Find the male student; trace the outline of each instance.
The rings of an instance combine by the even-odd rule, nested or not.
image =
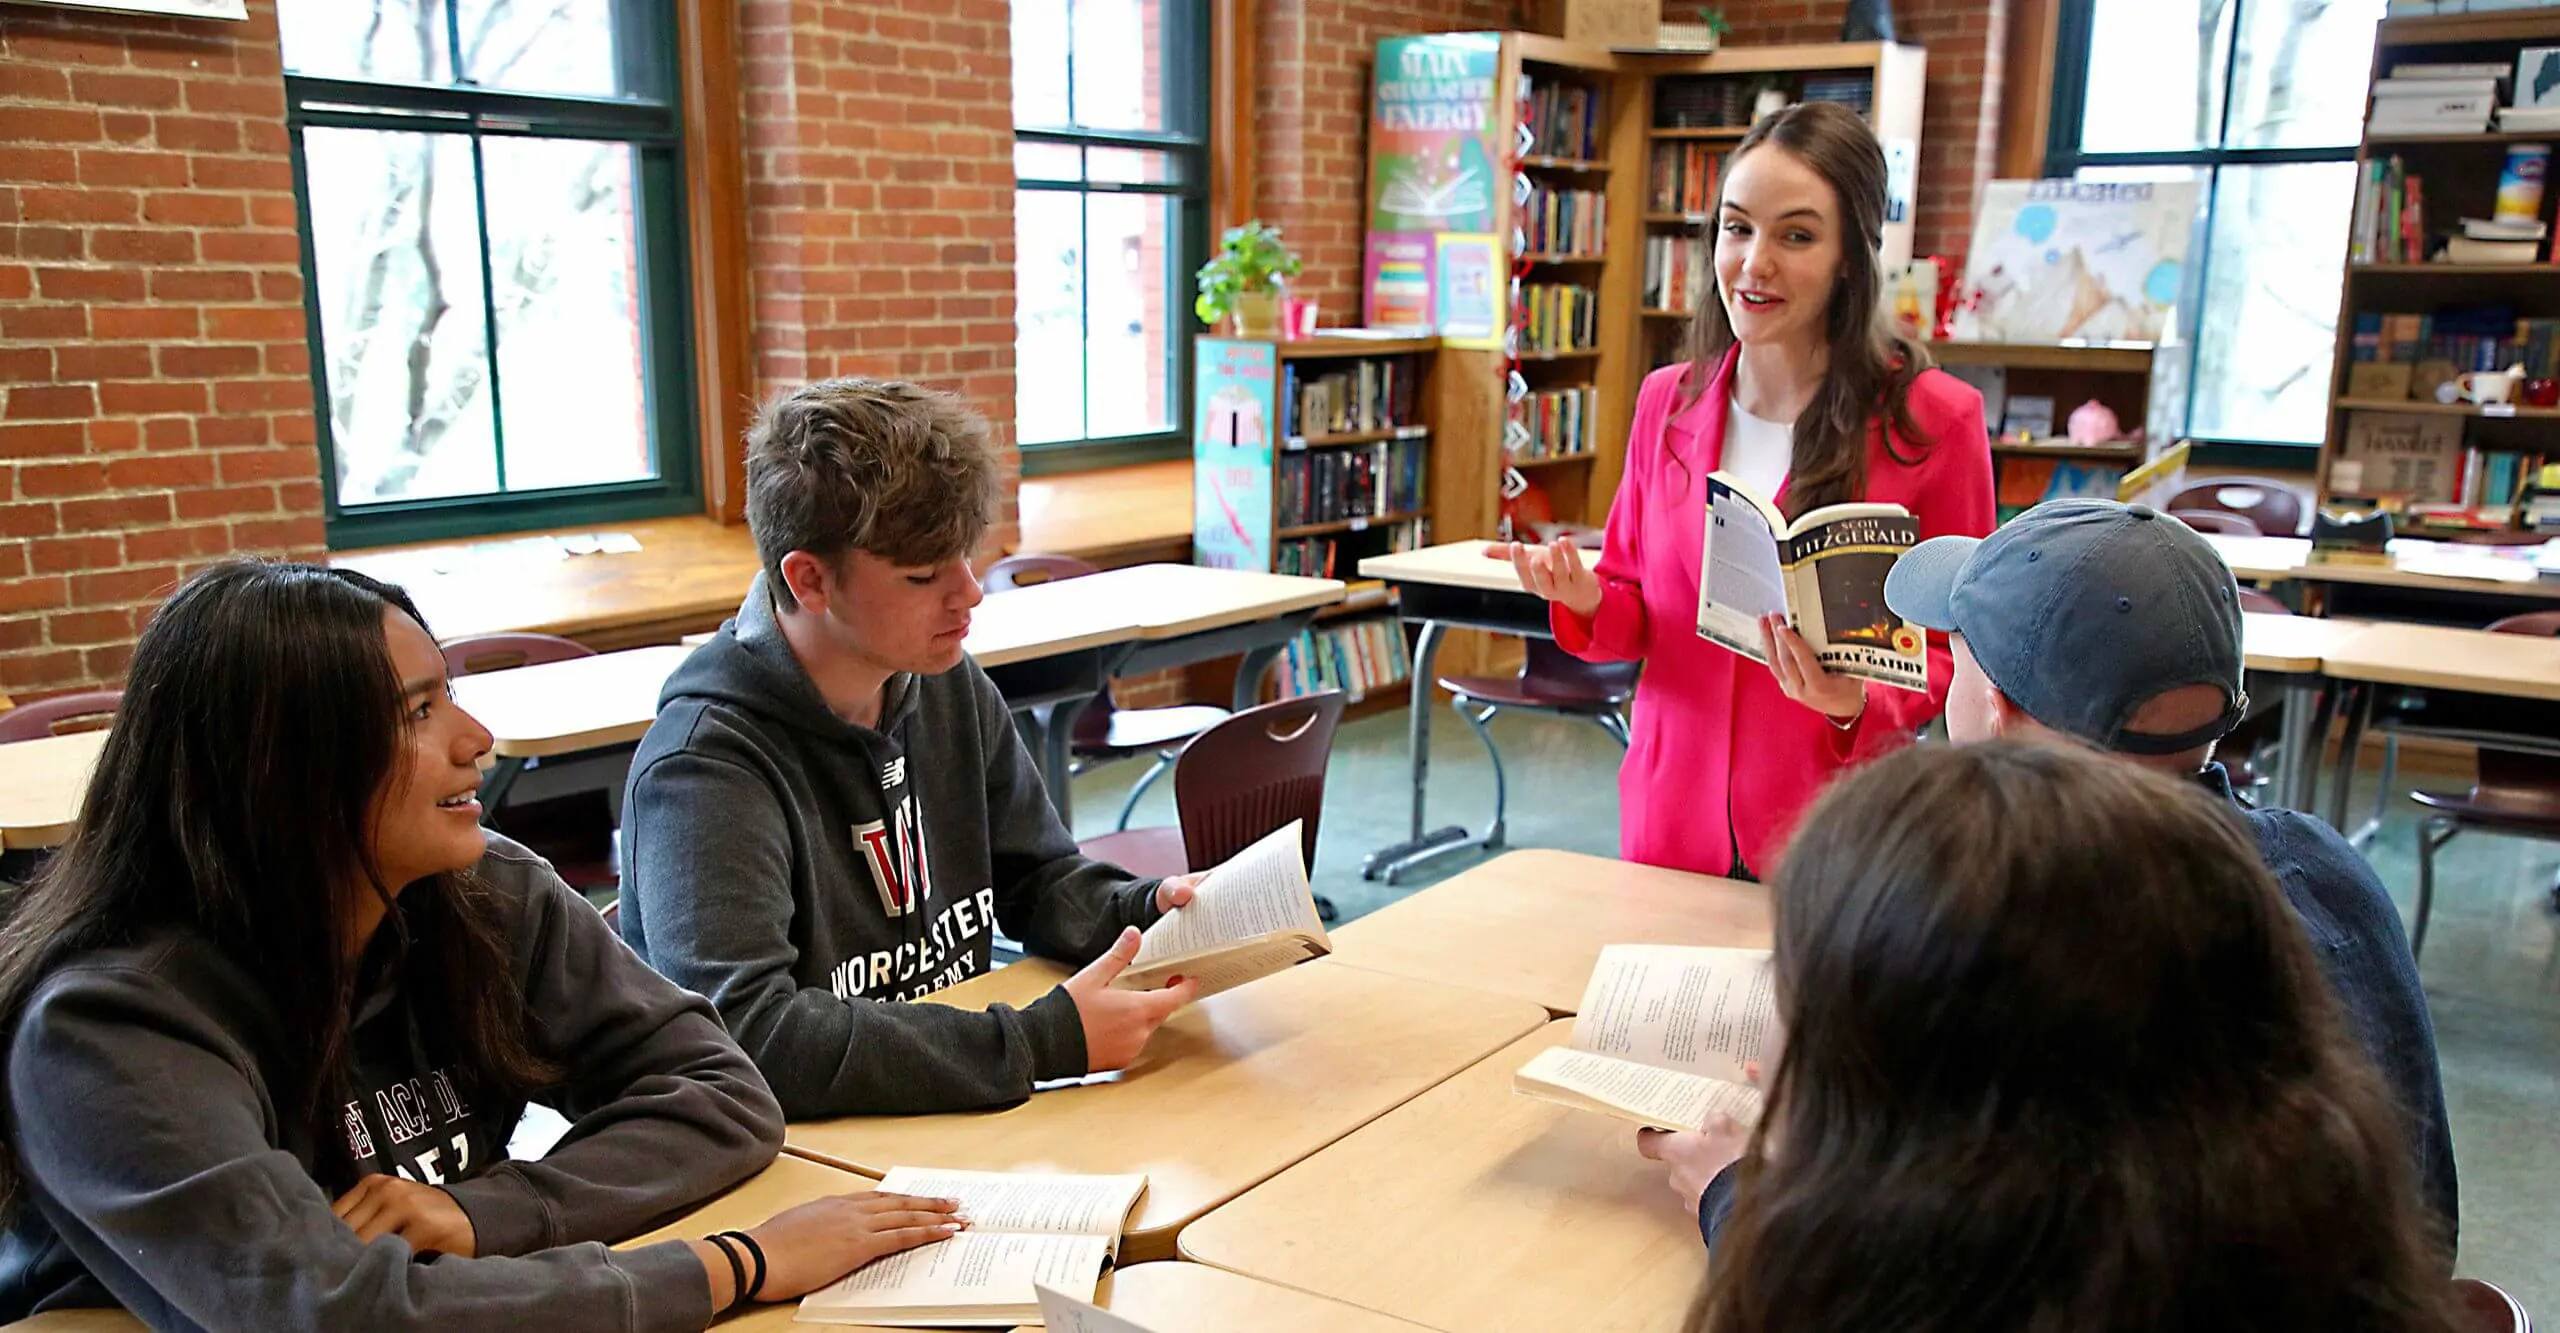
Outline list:
[[[1896,616],[1950,634],[1955,669],[1945,715],[1951,740],[1962,744],[2000,736],[2065,738],[2192,780],[2234,806],[2298,918],[2349,1021],[2403,1111],[2422,1194],[2439,1220],[2447,1262],[2453,1256],[2459,1215],[2456,1172],[2430,1015],[2398,911],[2366,861],[2329,825],[2300,811],[2255,809],[2237,799],[2211,748],[2241,720],[2246,708],[2241,614],[2233,575],[2208,542],[2182,523],[2146,506],[2063,499],[2038,505],[1986,538],[1942,537],[1919,544],[1897,561],[1886,582],[1886,601]],[[1639,1149],[1670,1164],[1675,1188],[1697,1203],[1710,1241],[1731,1201],[1728,1171],[1741,1139],[1730,1132],[1658,1134],[1647,1131]]]
[[[952,398],[906,383],[839,378],[807,386],[766,407],[747,438],[747,517],[763,566],[737,615],[672,675],[628,775],[620,926],[627,943],[667,977],[708,997],[794,1119],[856,1113],[919,1113],[1004,1105],[1027,1097],[1034,1082],[1125,1067],[1195,986],[1139,994],[1109,987],[1137,949],[1137,930],[1189,899],[1195,876],[1149,881],[1083,856],[1055,813],[998,691],[962,649],[981,591],[968,563],[996,500],[999,467],[983,420]],[[988,970],[997,927],[1033,952],[1088,966],[1030,1006],[977,1011],[907,1002]]]

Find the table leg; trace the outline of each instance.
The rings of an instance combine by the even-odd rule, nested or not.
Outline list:
[[[2318,742],[2313,729],[2317,710],[2320,678],[2316,674],[2302,673],[2286,677],[2280,733],[2284,761],[2276,799],[2283,808],[2300,811],[2309,810],[2312,801]]]
[[[1232,689],[1231,711],[1242,712],[1260,704],[1259,689],[1263,676],[1270,665],[1282,652],[1285,642],[1256,646],[1243,653]]]
[[[1373,851],[1362,863],[1363,879],[1393,881],[1399,871],[1430,856],[1467,844],[1470,835],[1463,826],[1452,825],[1424,835],[1436,653],[1447,628],[1441,621],[1423,621],[1413,653],[1409,686],[1410,830],[1409,840]]]
[[[2348,806],[2362,738],[2368,725],[2377,689],[2370,685],[2356,683],[2341,685],[2349,694],[2342,704],[2347,718],[2333,780],[2334,790],[2329,793],[2326,817],[2333,827],[2342,832],[2347,831]]]

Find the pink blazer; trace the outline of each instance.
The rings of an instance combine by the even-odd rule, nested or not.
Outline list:
[[[1943,707],[1953,665],[1943,635],[1930,635],[1928,694],[1869,684],[1865,714],[1847,731],[1785,696],[1768,668],[1697,635],[1707,475],[1719,467],[1735,357],[1730,352],[1698,403],[1674,415],[1681,365],[1658,370],[1644,381],[1636,407],[1625,473],[1608,519],[1605,547],[1597,565],[1604,600],[1589,619],[1551,605],[1551,624],[1561,647],[1588,660],[1643,660],[1646,664],[1634,703],[1632,742],[1620,775],[1622,856],[1628,860],[1723,876],[1740,867],[1764,877],[1803,810],[1835,773],[1904,744]],[[1900,463],[1887,451],[1885,420],[1871,431],[1865,499],[1900,503],[1914,512],[1922,536],[1988,534],[1995,518],[1992,465],[1982,400],[1974,388],[1934,369],[1915,378],[1908,398],[1912,416],[1931,442],[1917,464]]]

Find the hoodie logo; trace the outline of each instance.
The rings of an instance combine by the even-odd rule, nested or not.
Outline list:
[[[907,764],[906,758],[902,755],[888,761],[882,768],[881,784],[884,789],[894,789],[904,784],[906,780]]]
[[[885,913],[892,918],[909,916],[931,888],[920,824],[912,796],[901,796],[891,822],[875,821],[853,826],[852,833],[866,863]]]

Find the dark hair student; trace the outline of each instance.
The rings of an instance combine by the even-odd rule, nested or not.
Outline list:
[[[705,1002],[650,972],[544,861],[478,826],[477,765],[491,738],[450,696],[440,653],[405,594],[360,574],[306,565],[228,562],[200,573],[168,599],[141,637],[74,836],[0,927],[0,1019],[9,1035],[0,1162],[0,1321],[58,1308],[120,1304],[155,1328],[416,1329],[539,1324],[549,1330],[699,1329],[740,1296],[723,1241],[677,1241],[616,1253],[601,1246],[667,1221],[761,1169],[780,1147],[781,1112]],[[860,1195],[808,1204],[757,1228],[767,1300],[800,1294],[876,1256],[949,1234],[947,1202]],[[510,1160],[506,1142],[529,1101],[558,1109],[573,1125],[541,1160]]]
[[[1802,823],[1777,876],[1775,969],[1786,1036],[1692,1326],[1713,1330],[2071,1330],[2448,1330],[2443,1281],[2399,1126],[2377,1073],[2350,1036],[2299,926],[2238,819],[2187,783],[2063,743],[1997,741],[1901,751],[1836,784]]]

